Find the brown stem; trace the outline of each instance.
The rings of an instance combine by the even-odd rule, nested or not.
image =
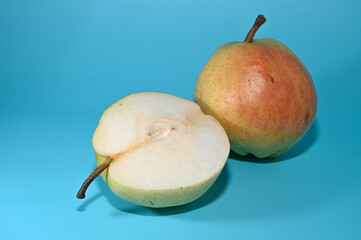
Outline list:
[[[108,158],[105,162],[99,165],[90,175],[84,182],[78,192],[76,196],[79,199],[84,199],[85,197],[85,193],[87,189],[93,180],[99,175],[107,168],[108,168],[112,160],[113,159]]]
[[[255,35],[255,34],[261,25],[266,22],[266,18],[262,15],[258,15],[258,16],[253,26],[250,30],[245,39],[244,42],[252,43],[253,39]]]

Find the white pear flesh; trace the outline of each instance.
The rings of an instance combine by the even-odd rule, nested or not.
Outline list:
[[[230,149],[229,140],[223,128],[212,116],[205,115],[197,104],[191,101],[164,93],[144,92],[126,96],[113,104],[103,113],[93,137],[93,145],[98,166],[107,160],[111,160],[109,167],[101,174],[111,190],[120,197],[128,201],[139,205],[151,207],[168,207],[186,204],[199,198],[211,187],[221,172],[227,160]]]

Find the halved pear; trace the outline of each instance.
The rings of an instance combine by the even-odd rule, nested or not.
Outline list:
[[[136,204],[151,207],[167,207],[180,205],[188,203],[200,197],[208,190],[218,177],[226,162],[230,149],[229,140],[222,126],[212,117],[203,113],[198,105],[191,101],[168,94],[151,92],[145,92],[129,95],[111,105],[103,114],[93,137],[93,143],[98,167],[87,180],[79,191],[77,198],[83,198],[86,189],[92,180],[100,173],[112,191],[123,199]]]

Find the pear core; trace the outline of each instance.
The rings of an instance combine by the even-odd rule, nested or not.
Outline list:
[[[223,128],[214,118],[203,113],[198,105],[191,101],[168,94],[151,92],[143,92],[130,95],[114,103],[103,113],[93,137],[93,145],[96,155],[96,160],[98,166],[111,159],[109,166],[101,175],[112,191],[120,197],[132,203],[150,207],[167,207],[185,204],[198,198],[204,194],[216,180],[223,168],[228,157],[230,146],[228,138]]]

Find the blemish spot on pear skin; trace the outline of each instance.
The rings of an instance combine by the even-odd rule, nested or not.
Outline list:
[[[309,113],[306,113],[304,118],[304,122],[306,125],[309,119],[310,115]]]
[[[272,83],[274,84],[274,82],[275,82],[273,77],[270,75],[269,76],[270,78]]]
[[[154,205],[154,203],[153,202],[149,200],[149,202],[153,207]]]

